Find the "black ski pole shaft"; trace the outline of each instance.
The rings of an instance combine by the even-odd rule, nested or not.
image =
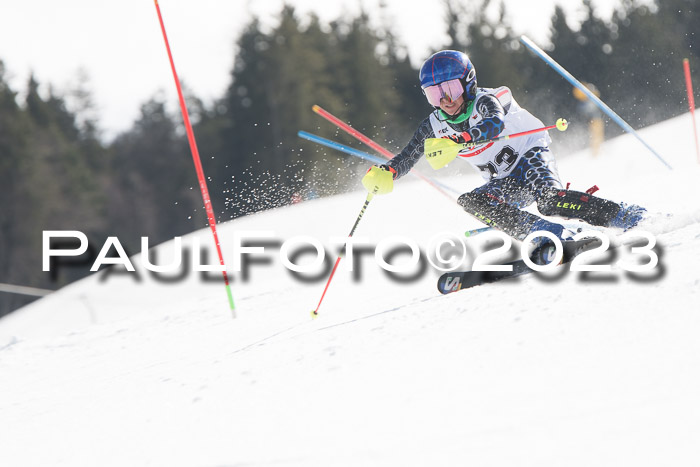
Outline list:
[[[342,257],[343,253],[341,252],[338,257],[332,270],[329,278],[327,282],[320,300],[315,310],[314,309],[311,313],[312,318],[316,318],[318,315],[318,311],[324,298]],[[361,210],[348,236],[348,239],[352,237],[369,204],[373,198],[376,192],[377,191],[368,193],[367,197]]]

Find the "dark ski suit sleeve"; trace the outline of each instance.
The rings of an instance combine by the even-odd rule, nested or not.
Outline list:
[[[486,94],[482,96],[475,104],[476,110],[481,116],[482,120],[475,126],[466,130],[471,135],[472,141],[491,139],[496,137],[504,130],[505,112],[501,104],[495,96]]]
[[[427,138],[434,137],[432,127],[430,123],[430,117],[427,117],[419,126],[408,143],[400,153],[390,160],[387,164],[396,171],[396,180],[408,173],[424,154],[424,142]]]
[[[471,135],[472,141],[496,138],[504,129],[505,111],[496,97],[487,94],[480,97],[475,104],[477,112],[482,116],[482,120],[476,125],[470,128],[468,120],[460,124],[450,124],[457,132],[467,132]],[[435,137],[430,122],[430,115],[420,125],[404,149],[386,164],[396,171],[396,179],[406,175],[424,154],[424,143],[427,138]]]

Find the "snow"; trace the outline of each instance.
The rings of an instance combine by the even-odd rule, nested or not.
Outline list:
[[[336,274],[315,321],[308,314],[318,303],[326,279],[301,284],[281,265],[276,248],[266,248],[268,264],[253,264],[248,282],[232,273],[238,318],[232,320],[222,282],[203,283],[196,273],[169,284],[155,279],[134,262],[140,275],[99,273],[71,285],[0,320],[0,465],[391,466],[457,465],[690,466],[700,463],[700,352],[698,300],[700,277],[699,169],[687,115],[641,130],[640,134],[676,168],[670,172],[635,139],[627,135],[608,142],[600,156],[558,154],[561,177],[578,190],[597,184],[602,197],[641,204],[656,214],[642,227],[654,234],[660,245],[660,264],[650,276],[632,276],[616,266],[606,275],[560,274],[552,279],[530,275],[441,297],[435,287],[437,272],[431,269],[419,280],[404,284],[389,280],[369,255],[362,258],[361,281],[344,269]],[[396,234],[411,237],[423,247],[436,232],[460,233],[481,226],[427,185],[406,179],[399,182],[394,193],[372,200],[355,234],[373,244]],[[278,240],[308,234],[328,246],[331,238],[346,236],[366,196],[361,191],[251,215],[219,226],[219,233],[227,259],[235,233],[272,230]],[[476,174],[442,180],[464,192],[481,182]],[[197,237],[211,245],[211,233],[206,228],[182,239],[187,246]],[[157,247],[159,264],[172,254],[172,242]],[[615,241],[621,232],[606,231]]]

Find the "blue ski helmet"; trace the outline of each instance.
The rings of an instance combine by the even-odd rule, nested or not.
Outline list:
[[[450,50],[443,50],[432,55],[425,61],[420,70],[419,76],[422,89],[447,81],[459,78],[465,90],[465,102],[470,102],[476,97],[477,89],[477,84],[475,68],[466,54],[458,51]]]

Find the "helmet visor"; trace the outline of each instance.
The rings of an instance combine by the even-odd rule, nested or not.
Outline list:
[[[451,102],[459,98],[465,91],[460,79],[452,79],[441,83],[424,88],[423,91],[428,101],[433,107],[440,107],[440,101],[444,98]]]

